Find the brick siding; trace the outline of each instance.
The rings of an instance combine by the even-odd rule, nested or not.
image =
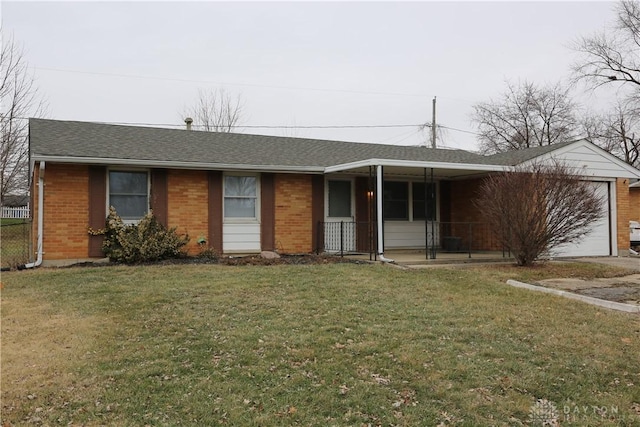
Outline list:
[[[474,202],[478,198],[483,179],[471,179],[462,181],[451,181],[450,190],[450,221],[453,223],[447,231],[453,236],[461,237],[463,246],[468,248],[468,242],[470,238],[472,242],[472,250],[489,251],[497,251],[502,250],[502,246],[496,236],[488,225],[481,212],[475,207]],[[455,224],[458,223],[474,223],[470,228],[469,224]],[[443,227],[448,227],[446,223]]]
[[[630,244],[629,227],[629,221],[631,214],[630,208],[629,185],[628,179],[624,179],[618,178],[616,184],[616,198],[617,220],[617,246],[621,254],[627,253]]]
[[[177,234],[189,234],[190,240],[186,247],[189,254],[198,254],[199,246],[197,242],[199,238],[208,236],[208,176],[206,171],[170,170],[168,176],[168,224],[169,228],[177,227]]]
[[[275,237],[276,249],[283,253],[308,253],[312,251],[312,235],[313,231],[312,216],[312,175],[276,174],[275,179]]]
[[[43,260],[80,259],[88,258],[89,237],[88,232],[88,215],[89,193],[88,166],[82,165],[71,165],[47,163],[44,175],[44,191]],[[33,216],[34,239],[37,239],[37,212],[39,208],[35,203]],[[38,201],[38,177],[37,172],[33,180],[34,194],[34,200]],[[36,241],[33,246],[37,250]]]
[[[630,220],[640,221],[640,188],[630,188],[629,194]]]

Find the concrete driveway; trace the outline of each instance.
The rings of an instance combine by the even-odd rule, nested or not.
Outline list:
[[[580,262],[596,263],[604,264],[636,270],[640,272],[640,256],[631,256],[627,257],[598,257],[578,258],[572,259]]]
[[[640,257],[598,257],[596,258],[580,258],[572,260],[579,262],[598,263],[621,267],[636,271],[638,273],[620,277],[584,280],[575,278],[564,278],[540,280],[534,284],[550,288],[567,291],[581,295],[611,301],[623,303],[640,305]]]

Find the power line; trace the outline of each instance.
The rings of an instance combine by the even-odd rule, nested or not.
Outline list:
[[[438,127],[454,131],[465,133],[477,136],[481,135],[476,132],[460,129],[447,126],[443,125],[438,125]]]
[[[349,93],[356,94],[377,95],[394,96],[417,97],[427,97],[427,95],[421,94],[416,94],[393,92],[369,91],[363,91],[343,89],[336,89],[318,88],[290,86],[270,85],[263,85],[251,83],[225,82],[219,82],[207,80],[185,79],[168,77],[152,76],[147,76],[131,74],[114,73],[79,70],[63,69],[47,67],[32,67],[36,70],[60,72],[93,75],[114,77],[170,81],[189,83],[213,84],[223,86],[237,86],[292,90],[300,90],[324,92]]]
[[[431,123],[422,123],[418,124],[391,124],[369,125],[232,125],[228,128],[237,129],[350,129],[383,128],[431,128]],[[183,124],[167,123],[131,122],[119,122],[97,121],[90,121],[94,123],[117,125],[138,126],[149,126],[162,127],[181,128],[185,126]],[[475,132],[456,128],[444,125],[438,125],[438,127],[449,130],[478,136],[479,134]],[[201,125],[193,124],[192,127],[197,128],[204,128],[206,125]],[[13,117],[16,119],[30,119],[27,117]]]
[[[414,127],[418,128],[426,125],[424,124],[384,124],[380,125],[236,125],[224,126],[235,129],[295,129],[351,129],[374,128],[403,128]],[[101,121],[96,123],[122,125],[154,126],[167,127],[185,127],[181,124],[145,123],[135,122],[105,122]],[[204,128],[206,125],[201,125],[193,124],[192,127],[197,128]]]

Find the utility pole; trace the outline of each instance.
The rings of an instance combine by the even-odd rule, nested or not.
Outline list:
[[[435,95],[432,102],[432,124],[431,128],[432,128],[431,142],[432,148],[436,148],[436,99]]]

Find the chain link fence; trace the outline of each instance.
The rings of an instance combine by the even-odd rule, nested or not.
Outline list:
[[[30,219],[5,219],[0,220],[0,266],[2,269],[15,268],[31,261],[31,244],[32,246],[31,232],[32,228]]]

